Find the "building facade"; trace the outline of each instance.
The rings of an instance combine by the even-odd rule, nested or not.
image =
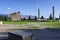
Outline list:
[[[20,12],[15,12],[10,14],[11,21],[21,21],[21,16]]]

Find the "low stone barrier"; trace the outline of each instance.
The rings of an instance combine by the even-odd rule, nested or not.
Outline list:
[[[4,22],[0,21],[0,25],[4,24],[2,23]]]
[[[34,36],[33,33],[26,32],[22,31],[14,31],[12,32],[8,32],[8,37],[9,35],[8,40],[34,40]]]

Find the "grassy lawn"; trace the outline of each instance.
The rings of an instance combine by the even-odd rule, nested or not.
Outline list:
[[[31,26],[33,27],[28,27],[31,28],[40,28],[36,26]]]
[[[14,22],[10,21],[12,22],[4,21],[3,24],[27,24],[27,22]]]
[[[4,21],[3,24],[25,24],[32,23],[36,23],[38,22],[34,22],[26,21],[21,21],[17,22],[11,21]]]
[[[60,22],[41,22],[43,23],[39,23],[43,26],[48,26],[50,28],[60,28]]]
[[[35,22],[25,21],[15,22],[9,21],[11,22],[8,21],[4,21],[3,24],[20,24],[18,25],[23,24],[34,23],[38,24],[38,23],[43,26],[46,26],[50,28],[60,28],[60,22]],[[34,27],[31,28],[38,28],[34,26]]]

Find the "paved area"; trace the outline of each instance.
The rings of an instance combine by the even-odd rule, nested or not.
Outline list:
[[[6,32],[0,32],[0,40],[8,40],[8,33]]]
[[[40,39],[38,38],[38,40],[44,40],[45,38],[47,40],[51,38],[56,38],[57,37],[58,39],[56,39],[56,40],[60,40],[59,38],[60,38],[60,32],[50,32],[49,30],[44,30],[44,28],[47,28],[47,26],[42,27],[39,23],[37,24],[37,23],[35,23],[33,24],[32,22],[31,24],[15,25],[14,24],[8,24],[8,25],[7,24],[0,25],[0,40],[8,40],[7,38],[8,38],[8,34],[6,33],[11,30],[10,29],[30,29],[30,27],[34,26],[39,27],[35,29],[42,29],[37,31],[37,30],[35,30],[36,32],[33,33],[37,33],[37,35],[35,35],[37,37],[38,35],[40,35],[39,37],[40,37]],[[56,35],[56,37],[54,37],[54,35]],[[58,34],[59,36],[57,36]],[[55,40],[55,39],[53,39],[53,40]],[[47,37],[49,37],[47,38]],[[34,29],[34,28],[33,28]],[[42,30],[43,29],[43,30]],[[32,31],[33,32],[33,31]],[[52,35],[53,35],[53,36]],[[52,39],[51,39],[52,40]]]
[[[33,29],[29,30],[31,29],[27,30],[25,30],[23,31],[30,32],[34,33],[34,36],[35,40],[60,40],[60,29],[51,29],[47,28],[45,29]]]
[[[60,29],[28,29],[30,30],[26,29],[24,31],[30,32],[34,33],[35,40],[60,40]],[[6,32],[0,32],[0,40],[8,40],[8,33]]]
[[[11,30],[9,29],[27,29],[33,26],[36,26],[40,28],[40,27],[43,28],[39,25],[41,24],[31,23],[30,24],[26,24],[20,25],[10,24],[6,24],[0,25],[0,40],[7,40],[8,36],[7,32]],[[44,28],[45,28],[45,27],[44,26]]]

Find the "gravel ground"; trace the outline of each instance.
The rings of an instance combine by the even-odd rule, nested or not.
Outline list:
[[[10,24],[6,24],[0,25],[0,40],[7,40],[8,36],[7,32],[11,30],[9,29],[30,29],[30,27],[35,26],[39,27],[38,28],[38,29],[42,29],[47,27],[41,27],[41,25],[36,23],[30,23],[32,24],[28,24],[18,25]],[[34,29],[34,28],[33,27],[33,29]]]
[[[33,23],[29,24],[25,24],[21,25],[10,24],[6,24],[0,25],[0,30],[5,29],[20,29],[24,28],[25,29],[26,28],[27,29],[31,27],[36,26],[38,28],[46,28],[47,26],[42,27],[39,23]]]

